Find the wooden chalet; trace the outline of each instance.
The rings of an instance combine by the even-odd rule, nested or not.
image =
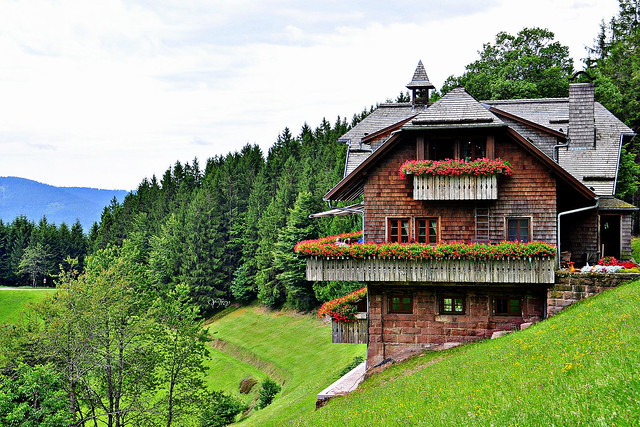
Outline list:
[[[629,257],[633,206],[614,198],[621,148],[635,133],[595,100],[593,83],[570,83],[569,98],[486,101],[477,101],[462,88],[456,88],[431,105],[428,92],[433,88],[421,61],[407,87],[413,92],[411,103],[383,104],[341,138],[348,146],[344,178],[324,196],[328,202],[363,200],[363,241],[368,242],[418,242],[436,245],[442,242],[480,242],[495,244],[505,241],[539,241],[551,243],[576,265],[596,262],[600,256]],[[416,350],[489,337],[494,331],[516,329],[522,324],[546,318],[547,288],[552,285],[559,258],[504,261],[368,259],[310,257],[307,262],[307,280],[357,280],[368,285],[368,367]],[[482,158],[507,160],[514,171],[510,176],[400,176],[399,169],[406,160],[442,160],[447,158],[472,160]]]

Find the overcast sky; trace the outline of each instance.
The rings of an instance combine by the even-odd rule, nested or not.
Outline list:
[[[304,122],[315,128],[324,117],[333,122],[338,116],[350,118],[367,107],[397,96],[411,79],[418,60],[422,60],[431,81],[439,89],[448,75],[461,75],[465,65],[477,59],[483,43],[493,42],[499,30],[514,34],[525,27],[549,28],[561,43],[568,46],[577,69],[598,33],[600,22],[618,14],[618,0],[405,0],[397,1],[201,0],[0,0],[0,176],[18,176],[58,186],[81,186],[134,190],[143,178],[161,174],[176,161],[189,162],[196,157],[203,166],[207,158],[237,150],[247,143],[259,144],[265,153],[286,126],[296,136]]]

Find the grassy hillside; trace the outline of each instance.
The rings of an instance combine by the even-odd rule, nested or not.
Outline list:
[[[19,319],[23,311],[27,308],[28,304],[40,301],[53,290],[0,290],[0,324],[8,322],[13,322]]]
[[[522,331],[513,333],[497,340],[486,341],[445,352],[426,354],[395,366],[365,381],[359,390],[346,397],[333,400],[325,407],[294,424],[299,425],[349,426],[376,425],[427,425],[440,426],[463,425],[531,426],[548,425],[640,425],[640,318],[637,313],[640,302],[640,282],[635,282],[581,302],[550,319]]]
[[[292,312],[270,311],[261,307],[253,306],[240,309],[216,321],[208,326],[213,336],[226,342],[223,352],[260,371],[282,385],[282,390],[271,405],[261,410],[254,411],[240,423],[244,426],[279,426],[289,424],[290,420],[309,415],[315,411],[315,395],[336,379],[338,372],[352,361],[355,356],[364,356],[365,345],[331,344],[331,328],[314,316],[297,314]],[[237,391],[240,380],[248,373],[238,369],[235,378],[226,378],[227,391]],[[208,373],[219,384],[218,374],[229,376],[224,372],[228,365],[223,364]]]

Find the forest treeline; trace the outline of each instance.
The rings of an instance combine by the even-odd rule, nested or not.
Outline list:
[[[221,299],[246,303],[256,299],[270,307],[286,306],[304,311],[357,285],[339,284],[334,292],[323,287],[313,290],[312,283],[305,281],[303,263],[293,252],[293,246],[300,240],[360,229],[360,216],[309,219],[309,214],[328,209],[322,197],[343,175],[346,145],[337,139],[372,111],[367,109],[349,121],[339,118],[332,124],[325,119],[314,129],[305,124],[296,137],[286,127],[266,154],[256,145],[246,145],[240,151],[210,158],[201,166],[197,159],[185,164],[177,162],[159,178],[146,179],[121,203],[114,202],[104,210],[100,223],[94,226],[89,233],[90,251],[121,244],[126,238],[136,245],[149,268],[166,284],[184,283],[190,290],[193,301],[206,312],[211,301]]]

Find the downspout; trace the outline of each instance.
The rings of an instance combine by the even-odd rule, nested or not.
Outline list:
[[[570,138],[567,137],[566,142],[563,144],[557,144],[553,146],[553,149],[554,161],[559,164],[559,148],[568,147],[569,147],[570,143]],[[559,130],[562,131],[562,129]]]
[[[581,212],[589,210],[598,208],[599,204],[599,199],[600,198],[596,197],[596,204],[593,206],[584,207],[558,213],[557,216],[557,237],[558,267],[560,267],[561,259],[560,255],[561,251],[561,218],[562,216]]]

